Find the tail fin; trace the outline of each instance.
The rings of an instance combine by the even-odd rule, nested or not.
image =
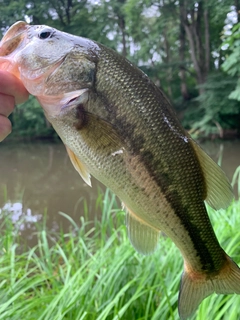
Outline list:
[[[232,293],[240,294],[240,269],[230,257],[226,256],[227,258],[226,264],[222,270],[216,275],[212,277],[200,274],[191,275],[188,271],[184,270],[182,277],[178,301],[178,307],[180,318],[184,320],[190,317],[194,313],[201,302],[205,298],[213,293],[222,294],[234,294]]]

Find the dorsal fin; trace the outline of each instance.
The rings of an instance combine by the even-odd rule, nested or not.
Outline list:
[[[192,141],[192,144],[199,160],[204,176],[207,189],[207,195],[205,200],[210,206],[216,210],[223,208],[227,208],[230,204],[233,199],[233,190],[230,183],[223,170],[206,154],[196,142]]]
[[[128,235],[131,242],[135,249],[140,253],[147,255],[152,253],[157,249],[159,238],[160,231],[154,228],[149,225],[143,220],[136,216],[132,211],[128,210],[127,211],[127,221]]]
[[[84,181],[90,186],[91,186],[91,178],[90,174],[87,170],[85,166],[79,159],[71,149],[69,149],[65,144],[67,152],[75,169],[76,169]]]

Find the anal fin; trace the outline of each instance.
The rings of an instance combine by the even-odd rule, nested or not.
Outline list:
[[[79,159],[71,149],[69,149],[65,144],[67,152],[75,169],[76,169],[86,184],[87,183],[90,187],[91,185],[91,178],[90,174],[87,170],[85,166]]]
[[[129,210],[127,212],[127,221],[128,235],[131,242],[135,249],[140,253],[147,255],[152,253],[157,249],[159,238],[160,231],[154,228],[148,224],[143,220],[135,215],[134,213]]]

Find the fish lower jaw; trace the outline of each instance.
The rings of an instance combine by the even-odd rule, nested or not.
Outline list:
[[[42,75],[43,77],[44,71],[46,69],[35,69],[37,70],[24,71],[20,70],[21,76],[26,81],[35,81],[41,79]]]
[[[5,71],[10,73],[17,77],[19,80],[20,78],[20,73],[18,68],[17,65],[8,59],[0,56],[0,69],[1,71]]]

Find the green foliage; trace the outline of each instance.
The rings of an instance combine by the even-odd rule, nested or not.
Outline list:
[[[240,101],[240,78],[239,80],[240,74],[240,23],[238,23],[232,28],[232,32],[230,36],[229,35],[225,41],[224,41],[223,45],[228,46],[228,51],[229,49],[230,53],[226,58],[226,59],[222,65],[223,70],[227,72],[230,76],[234,77],[238,77],[238,79],[236,79],[236,88],[229,95],[229,99],[232,99]]]
[[[199,105],[198,108],[191,108],[186,112],[184,121],[186,126],[187,125],[195,130],[204,131],[206,135],[214,133],[219,133],[219,130],[232,128],[233,129],[238,129],[240,125],[240,106],[238,102],[233,100],[229,100],[228,97],[230,93],[234,87],[236,82],[236,78],[231,77],[224,73],[219,71],[211,74],[208,78],[206,82],[203,86],[205,92],[195,99]],[[200,118],[202,120],[197,120]]]
[[[218,1],[217,6],[216,4],[216,0],[209,0],[205,2],[207,3],[206,4],[209,9],[210,19],[210,26],[211,46],[211,50],[216,52],[220,55],[221,48],[222,44],[222,38],[221,36],[223,32],[224,26],[225,28],[227,18],[227,14],[231,11],[233,14],[233,6],[232,8],[233,3],[232,0],[224,0]],[[214,60],[212,55],[212,66],[214,69]],[[221,60],[220,63],[221,65]]]
[[[171,100],[180,95],[179,75],[179,66],[182,62],[179,61],[178,43],[177,41],[179,34],[179,23],[175,23],[178,19],[177,12],[177,8],[173,1],[158,2],[130,0],[126,2],[125,9],[127,29],[131,37],[132,44],[131,45],[132,49],[128,57],[133,62],[144,70],[147,70],[147,74],[151,77],[153,81],[163,89],[168,95]]]
[[[45,226],[38,226],[38,243],[34,248],[19,247],[20,241],[8,212],[0,212],[0,290],[1,296],[0,313],[1,319],[9,319],[14,320],[23,319],[30,320],[37,319],[41,320],[50,319],[62,320],[79,319],[92,320],[143,319],[148,320],[169,319],[178,320],[177,302],[179,286],[183,265],[181,256],[175,245],[165,236],[161,237],[158,250],[152,256],[142,256],[135,251],[129,242],[124,224],[125,219],[123,213],[118,207],[114,195],[106,191],[105,195],[101,194],[97,202],[102,207],[102,217],[93,221],[87,221],[87,213],[82,213],[77,223],[61,212],[70,222],[72,227],[68,233],[61,232],[57,234],[47,230]],[[238,263],[240,254],[239,213],[239,202],[235,202],[228,210],[215,212],[209,209],[215,229],[221,244],[230,256]],[[207,317],[218,320],[225,319],[238,320],[240,316],[239,308],[235,308],[240,302],[240,296],[232,295],[213,295],[203,301],[196,314],[196,320],[201,320]]]
[[[212,0],[189,1],[159,0],[117,0],[105,1],[51,0],[35,1],[27,0],[11,1],[1,0],[0,26],[2,33],[17,20],[25,20],[33,24],[44,24],[53,26],[63,31],[92,39],[102,43],[118,51],[146,72],[150,77],[167,95],[181,115],[187,109],[184,119],[184,125],[188,128],[195,128],[200,127],[205,130],[213,130],[216,120],[221,126],[235,129],[237,122],[231,119],[233,115],[237,115],[237,107],[228,98],[240,101],[240,81],[236,78],[240,75],[239,58],[240,54],[239,47],[239,23],[233,27],[231,35],[226,37],[222,44],[222,35],[228,13],[234,10],[231,0],[216,1]],[[13,116],[14,130],[18,135],[45,136],[52,136],[54,130],[50,130],[36,102],[32,100],[18,108]],[[209,36],[210,42],[210,73],[203,71],[209,67],[201,65],[203,85],[197,87],[199,80],[198,72],[192,56],[191,41],[188,33],[182,24],[182,8],[188,13],[185,24],[193,27],[201,21],[193,39],[195,46],[198,50]],[[230,78],[222,79],[218,84],[218,78],[210,76],[219,70],[221,66],[231,76],[235,86],[229,92]],[[194,18],[191,12],[195,12],[196,21],[191,21],[190,17]],[[227,123],[221,118],[221,114],[226,115]],[[228,46],[228,50],[223,50],[223,45]],[[204,50],[200,50],[199,56],[203,55]],[[225,107],[229,106],[229,116]],[[225,84],[226,88],[219,90]],[[223,97],[223,92],[228,95]],[[185,91],[181,88],[185,85]],[[223,100],[219,99],[219,93]],[[216,115],[219,109],[220,114]],[[203,49],[207,46],[203,44]],[[198,100],[193,100],[198,96]],[[197,15],[201,12],[201,16]],[[203,96],[199,96],[201,92]]]
[[[17,106],[15,110],[12,115],[11,120],[13,124],[14,130],[12,135],[16,137],[23,136],[21,137],[40,138],[52,136],[55,136],[54,131],[50,125],[46,121],[43,110],[36,99],[32,96],[30,96],[29,100],[23,104]]]
[[[6,0],[1,0],[0,3],[1,8],[0,15],[0,39],[6,30],[6,29],[19,20],[25,20],[24,17],[26,13],[27,9],[27,5],[28,1],[22,0],[10,0],[12,1]]]

